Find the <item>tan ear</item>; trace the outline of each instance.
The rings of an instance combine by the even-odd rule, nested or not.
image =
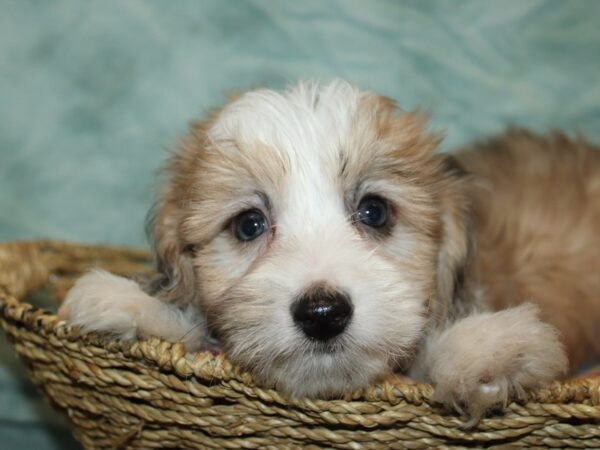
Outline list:
[[[168,161],[163,171],[166,176],[165,183],[147,217],[146,222],[146,232],[152,246],[154,263],[156,273],[149,281],[146,287],[148,292],[166,301],[181,304],[189,304],[195,300],[197,293],[196,278],[193,265],[193,257],[194,249],[183,241],[180,226],[182,219],[182,205],[186,204],[196,169],[195,163],[198,159],[198,153],[202,151],[206,133],[207,122],[191,123],[189,134],[182,142],[178,150]]]
[[[152,246],[155,273],[148,282],[147,289],[149,293],[167,302],[185,305],[193,302],[196,296],[195,276],[193,268],[191,249],[185,247],[181,241],[178,232],[180,211],[177,204],[169,193],[172,188],[168,185],[165,193],[160,197],[148,214],[146,225],[146,231]]]
[[[438,300],[435,304],[433,314],[440,320],[445,320],[452,317],[462,315],[474,307],[474,300],[470,282],[472,275],[472,259],[475,241],[469,201],[467,194],[467,186],[470,176],[451,155],[442,155],[442,161],[444,176],[441,189],[442,227],[441,243],[438,256],[437,291]]]

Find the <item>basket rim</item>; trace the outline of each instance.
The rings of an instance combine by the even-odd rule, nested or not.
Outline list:
[[[109,353],[120,353],[136,362],[155,365],[162,371],[173,373],[185,380],[194,377],[210,382],[223,382],[246,395],[286,405],[292,405],[315,410],[331,409],[334,404],[342,405],[347,402],[382,402],[393,406],[403,402],[413,404],[432,403],[433,386],[423,383],[405,383],[385,380],[348,394],[339,399],[299,398],[286,396],[274,389],[258,386],[248,372],[232,364],[223,353],[215,354],[208,352],[186,352],[182,344],[169,342],[156,337],[129,342],[112,339],[93,333],[81,334],[51,311],[34,306],[23,299],[27,295],[15,296],[2,282],[2,272],[7,268],[2,266],[4,261],[0,257],[0,320],[40,334],[56,346],[72,344],[95,347]],[[507,411],[513,408],[519,409],[526,403],[562,404],[571,402],[588,403],[593,406],[600,405],[600,375],[592,377],[554,381],[545,387],[529,392],[525,398],[508,406]],[[63,252],[67,250],[79,250],[90,252],[112,253],[139,261],[149,262],[149,252],[137,248],[103,244],[78,243],[60,240],[40,239],[0,242],[0,252],[5,251],[11,252],[28,251],[38,255],[44,252]],[[44,282],[53,275],[49,269]]]

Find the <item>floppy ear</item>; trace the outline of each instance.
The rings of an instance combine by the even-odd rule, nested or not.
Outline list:
[[[391,128],[394,141],[400,149],[399,157],[411,156],[404,165],[410,173],[410,161],[418,161],[419,166],[413,170],[416,174],[424,166],[431,169],[436,181],[436,187],[441,213],[441,229],[438,253],[436,285],[436,295],[430,299],[428,307],[434,320],[439,323],[455,315],[461,315],[472,308],[474,304],[470,286],[471,257],[473,253],[474,238],[468,194],[468,189],[472,175],[467,173],[455,157],[447,154],[433,154],[442,138],[441,134],[432,134],[425,131],[425,115],[419,111],[398,114],[389,100],[379,99],[379,106],[383,105],[384,113],[379,116],[382,123],[378,123],[378,128],[389,135]]]
[[[148,281],[145,288],[149,294],[157,297],[166,302],[184,305],[191,303],[196,295],[195,278],[190,249],[185,248],[178,237],[179,207],[168,194],[161,196],[151,209],[146,220],[146,232],[151,243],[153,254],[153,261],[155,273]]]
[[[475,239],[467,190],[467,185],[471,176],[461,167],[459,162],[451,155],[442,155],[442,164],[443,178],[440,193],[440,201],[442,212],[442,234],[438,258],[437,291],[438,297],[433,313],[439,321],[463,315],[474,307],[474,299],[470,284]]]
[[[197,158],[205,142],[206,122],[198,122],[191,125],[190,133],[182,142],[178,151],[172,155],[165,168],[166,180],[156,202],[149,212],[146,221],[146,233],[152,245],[155,274],[146,284],[145,288],[148,293],[168,302],[186,305],[194,301],[197,294],[196,278],[193,265],[193,257],[194,249],[183,242],[180,227],[182,219],[182,208],[187,202],[187,196],[190,192],[190,183],[194,176]]]

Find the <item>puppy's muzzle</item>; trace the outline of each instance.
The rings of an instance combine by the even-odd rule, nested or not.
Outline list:
[[[352,304],[349,297],[346,293],[323,286],[318,286],[310,289],[298,298],[292,305],[291,310],[294,321],[307,337],[316,341],[325,342],[342,333],[349,323],[351,319],[353,311]]]

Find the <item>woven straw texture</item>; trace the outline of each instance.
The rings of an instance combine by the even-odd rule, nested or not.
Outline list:
[[[432,388],[428,385],[383,383],[353,394],[342,400],[287,399],[275,391],[255,386],[250,376],[235,368],[221,355],[207,353],[185,354],[181,345],[154,339],[127,344],[109,341],[94,335],[79,337],[51,312],[33,306],[26,301],[33,292],[59,302],[77,277],[91,267],[102,267],[119,274],[132,275],[149,271],[148,256],[145,252],[115,248],[77,245],[50,241],[0,243],[0,320],[8,338],[27,367],[30,377],[52,404],[68,414],[75,435],[85,448],[333,448],[351,449],[392,448],[529,448],[600,448],[600,377],[558,383],[531,394],[527,401],[510,404],[504,414],[483,419],[475,429],[467,431],[458,417],[445,413],[430,402]]]

